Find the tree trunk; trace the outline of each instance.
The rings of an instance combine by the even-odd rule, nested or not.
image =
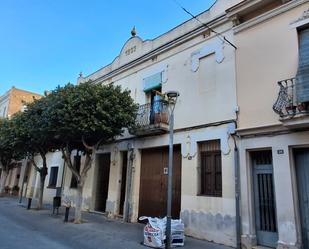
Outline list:
[[[77,224],[81,224],[82,222],[82,206],[83,190],[83,186],[84,184],[82,183],[83,181],[79,182],[78,183],[76,196],[75,205],[75,218],[74,223]]]
[[[0,182],[0,195],[2,195],[4,193],[5,189],[5,185],[7,178],[9,174],[10,173],[5,170],[2,170]]]
[[[45,181],[47,173],[47,167],[46,160],[45,156],[41,158],[43,158],[43,166],[39,172],[40,174],[40,182],[39,199],[37,209],[42,209],[43,207],[43,197]]]

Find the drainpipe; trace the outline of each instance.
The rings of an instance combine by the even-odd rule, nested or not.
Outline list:
[[[235,198],[236,204],[235,202],[236,208],[236,247],[237,249],[241,249],[241,223],[240,204],[240,174],[239,155],[239,151],[236,143],[236,139],[233,135],[232,137],[234,141],[234,167],[235,173],[234,171],[235,177]]]
[[[132,180],[133,174],[132,176],[133,171],[133,167],[134,153],[134,149],[133,149],[131,144],[128,144],[129,160],[128,159],[127,172],[126,190],[126,194],[124,208],[124,221],[126,222],[130,222],[131,204],[131,196]]]

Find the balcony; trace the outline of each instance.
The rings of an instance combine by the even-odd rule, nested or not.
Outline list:
[[[138,111],[136,121],[136,125],[134,129],[130,130],[130,133],[138,136],[142,136],[162,134],[168,132],[169,128],[169,119],[168,102],[162,100],[156,101],[151,104],[151,103],[140,105]]]
[[[295,78],[283,80],[278,82],[279,87],[279,91],[277,100],[273,106],[273,110],[280,116],[279,120],[281,121],[283,125],[290,129],[298,129],[309,128],[309,102],[301,102],[297,101],[298,96],[305,92],[307,90],[297,87],[297,82]]]

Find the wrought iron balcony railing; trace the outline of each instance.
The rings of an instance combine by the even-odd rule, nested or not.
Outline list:
[[[297,101],[296,88],[296,78],[293,78],[284,80],[278,82],[279,88],[280,86],[278,97],[274,105],[273,104],[273,109],[276,113],[280,115],[281,118],[290,118],[296,115],[301,114],[309,114],[309,108],[308,103],[301,103]]]
[[[142,127],[161,123],[168,124],[168,103],[165,101],[155,101],[155,102],[142,105],[139,106],[139,108],[136,121],[138,126]]]
[[[155,102],[142,105],[140,105],[137,113],[136,122],[136,128],[131,132],[136,134],[142,131],[145,131],[141,133],[153,133],[167,131],[168,127],[169,121],[168,102],[161,100],[159,101],[155,101]]]

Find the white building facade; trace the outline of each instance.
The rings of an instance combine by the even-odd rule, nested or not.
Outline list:
[[[309,84],[309,28],[309,1],[294,0],[292,1],[244,1],[229,9],[227,13],[234,22],[234,39],[238,48],[236,53],[237,95],[237,101],[239,106],[238,125],[237,133],[239,137],[238,141],[240,157],[241,209],[241,222],[242,244],[243,248],[250,248],[258,246],[264,246],[281,249],[292,248],[304,249],[309,248],[308,203],[309,135],[308,130],[308,99],[306,88]]]
[[[164,217],[166,213],[167,171],[168,145],[169,141],[168,132],[169,115],[167,106],[160,95],[174,89],[180,93],[175,109],[174,145],[173,218],[180,218],[184,221],[187,235],[231,246],[236,246],[235,192],[234,183],[234,142],[232,136],[235,132],[236,110],[237,112],[236,93],[235,48],[224,41],[223,36],[233,43],[233,22],[227,17],[225,10],[240,1],[219,0],[208,10],[199,15],[198,19],[220,32],[222,36],[218,37],[206,27],[193,19],[186,22],[159,37],[152,40],[143,40],[133,32],[131,37],[125,44],[120,53],[112,63],[85,77],[81,76],[78,80],[79,83],[91,80],[97,84],[114,84],[130,90],[132,98],[140,105],[137,121],[139,128],[120,138],[115,143],[104,145],[97,153],[96,159],[88,174],[83,193],[83,210],[103,212],[108,213],[110,217],[122,217],[126,221],[137,222],[140,215]],[[73,199],[75,192],[71,172],[65,171],[64,197]]]

